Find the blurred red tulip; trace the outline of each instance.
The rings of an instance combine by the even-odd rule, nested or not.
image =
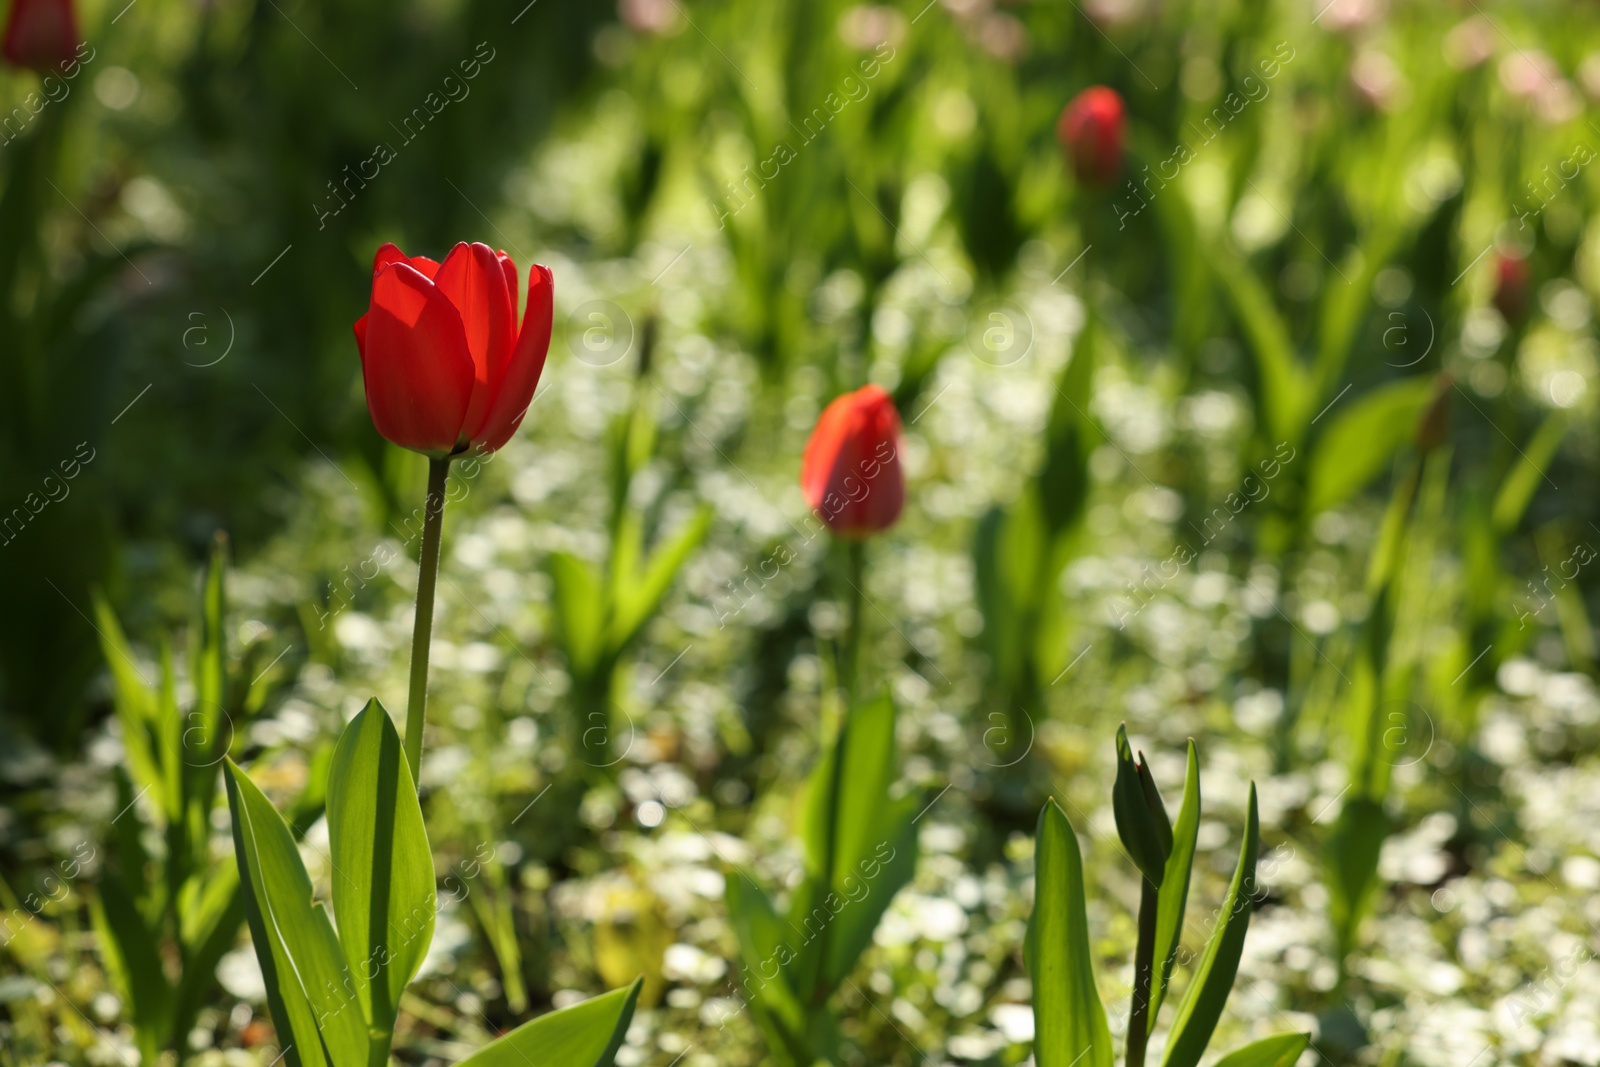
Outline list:
[[[1531,264],[1527,258],[1511,253],[1497,252],[1495,259],[1495,286],[1492,297],[1492,304],[1508,322],[1514,324],[1520,323],[1527,314],[1532,276]]]
[[[548,268],[535,264],[530,271],[527,303],[520,332],[517,328],[517,271],[509,257],[482,244],[459,243],[441,264],[425,257],[408,257],[392,244],[385,244],[376,253],[369,312],[353,325],[362,359],[368,410],[380,434],[397,445],[436,457],[473,449],[481,453],[499,450],[517,429],[529,405],[545,361],[551,334],[553,278]]]
[[[13,0],[0,44],[0,54],[12,65],[47,70],[74,60],[79,43],[73,0]]]
[[[904,477],[899,457],[901,423],[891,398],[881,387],[872,384],[832,400],[821,415],[804,452],[800,479],[804,498],[838,536],[855,539],[867,537],[892,525],[900,515],[904,500]]]
[[[1104,86],[1093,86],[1079,93],[1063,110],[1057,125],[1057,135],[1079,180],[1091,186],[1104,187],[1115,181],[1122,167],[1126,120],[1122,98],[1115,90]]]

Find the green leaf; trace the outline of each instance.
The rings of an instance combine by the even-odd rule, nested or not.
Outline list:
[[[757,1012],[757,1018],[773,1047],[795,1049],[805,1044],[806,1015],[791,985],[792,973],[786,973],[798,956],[788,942],[790,931],[777,915],[768,897],[741,868],[727,874],[725,900],[730,922],[734,928],[744,966],[743,984],[751,1005]]]
[[[1075,833],[1060,808],[1051,799],[1042,809],[1036,833],[1036,879],[1035,902],[1027,934],[1028,969],[1032,978],[1035,1027],[1034,1059],[1037,1067],[1112,1067],[1113,1054],[1106,1014],[1095,983],[1088,934],[1082,864]]]
[[[610,1067],[624,1039],[636,1006],[642,979],[637,979],[631,985],[539,1017],[506,1034],[459,1062],[458,1067]]]
[[[832,897],[820,902],[833,916],[822,974],[830,989],[838,986],[853,971],[891,900],[914,877],[917,853],[916,819],[922,798],[914,794],[886,804],[872,850],[857,858],[854,866],[840,869]]]
[[[324,907],[313,899],[313,889],[287,823],[246,774],[230,759],[225,761],[226,781],[245,911],[267,992],[269,1006],[289,1067],[345,1067],[367,1063],[368,1035],[352,977],[342,957],[339,941]]]
[[[1242,257],[1234,255],[1217,262],[1217,276],[1222,282],[1255,360],[1259,382],[1256,404],[1259,421],[1278,440],[1294,444],[1300,440],[1309,411],[1310,380],[1297,359],[1287,326],[1274,307],[1267,290]]]
[[[106,873],[99,890],[91,899],[91,916],[98,933],[103,957],[108,971],[117,978],[135,1024],[142,1030],[162,1031],[171,1011],[173,990],[163,970],[156,932],[147,926],[130,891],[114,874]]]
[[[850,973],[888,904],[914,873],[916,849],[915,819],[920,799],[913,795],[890,801],[890,790],[896,776],[895,706],[886,692],[853,708],[844,718],[839,736],[808,779],[803,818],[810,879],[793,898],[789,924],[801,940],[794,987],[826,994]]]
[[[1174,1021],[1161,1067],[1195,1067],[1205,1050],[1231,991],[1241,956],[1249,923],[1255,889],[1255,873],[1259,850],[1259,825],[1255,785],[1251,782],[1245,831],[1240,856],[1215,929]]]
[[[1329,873],[1330,911],[1342,959],[1353,947],[1358,929],[1368,909],[1376,882],[1376,876],[1382,845],[1390,830],[1388,818],[1381,804],[1369,798],[1357,796],[1345,804],[1327,840],[1325,862]]]
[[[711,507],[703,505],[670,540],[658,547],[650,557],[641,574],[617,588],[615,612],[610,628],[609,644],[613,655],[623,651],[658,610],[683,565],[704,540],[709,531],[713,513]]]
[[[1311,1034],[1292,1033],[1272,1037],[1251,1044],[1228,1054],[1216,1062],[1212,1067],[1292,1067],[1310,1042]]]
[[[1418,377],[1382,385],[1368,392],[1329,417],[1325,430],[1316,443],[1309,464],[1307,514],[1315,514],[1344,502],[1382,472],[1400,446],[1413,437],[1418,421],[1432,400],[1435,386],[1431,377]]]
[[[97,593],[94,598],[94,608],[103,654],[111,671],[114,690],[114,707],[122,732],[122,741],[131,776],[140,790],[149,790],[158,808],[166,812],[166,787],[152,740],[152,728],[156,713],[156,696],[136,666],[132,651],[114,613],[104,598]]]
[[[400,995],[416,972],[431,942],[435,918],[434,868],[418,798],[397,731],[384,708],[374,698],[347,727],[338,743],[330,770],[327,810],[333,878],[332,893],[339,935],[369,1027],[387,1036],[393,1026]]]
[[[605,600],[602,578],[588,563],[568,553],[556,552],[549,558],[548,567],[552,580],[553,636],[567,659],[571,672],[578,678],[592,675],[601,662],[605,620]]]
[[[1502,483],[1492,506],[1491,521],[1494,530],[1503,536],[1517,527],[1568,429],[1568,421],[1559,411],[1547,417],[1519,455],[1517,463]]]
[[[1151,1005],[1148,1016],[1150,1031],[1154,1031],[1159,1012],[1172,975],[1183,928],[1183,921],[1196,846],[1201,808],[1200,784],[1195,743],[1189,740],[1185,783],[1177,820],[1172,831],[1172,843],[1159,893],[1153,959],[1161,965],[1151,991]]]
[[[1121,841],[1145,879],[1158,888],[1163,881],[1166,853],[1162,846],[1162,829],[1151,807],[1126,735],[1125,725],[1119,725],[1116,738],[1117,754],[1117,774],[1113,790],[1113,808],[1115,821]],[[1160,824],[1167,822],[1164,810],[1159,815]],[[1165,834],[1170,841],[1170,825]]]

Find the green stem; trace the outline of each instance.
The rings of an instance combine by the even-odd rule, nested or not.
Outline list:
[[[1150,1032],[1149,1015],[1153,977],[1154,954],[1159,896],[1159,889],[1146,877],[1141,877],[1141,900],[1138,921],[1138,936],[1135,960],[1134,982],[1130,1010],[1127,1044],[1127,1067],[1143,1067]]]
[[[412,649],[409,695],[404,746],[406,758],[414,783],[420,784],[420,760],[426,708],[429,655],[441,542],[442,522],[450,457],[430,459],[429,476],[421,550]]]
[[[840,687],[845,697],[846,711],[854,704],[857,696],[860,650],[863,639],[862,629],[864,594],[863,587],[864,577],[865,541],[857,539],[846,542],[847,556],[846,576],[848,589],[842,591],[847,607],[846,631],[839,652],[838,674]]]

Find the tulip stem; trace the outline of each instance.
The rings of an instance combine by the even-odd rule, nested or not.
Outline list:
[[[865,539],[853,539],[846,542],[847,557],[846,578],[850,588],[844,593],[847,604],[846,628],[838,666],[840,686],[845,695],[847,708],[856,701],[861,645],[863,641],[862,627],[864,592],[864,571]]]
[[[409,695],[404,745],[404,750],[413,781],[420,788],[420,760],[427,699],[428,669],[436,585],[440,558],[442,523],[450,458],[430,458],[428,485],[420,555],[411,662]]]

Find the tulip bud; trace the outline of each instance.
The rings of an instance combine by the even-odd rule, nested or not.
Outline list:
[[[1141,755],[1136,763],[1123,725],[1119,727],[1117,737],[1118,769],[1113,791],[1113,809],[1120,839],[1142,874],[1155,886],[1161,885],[1173,841],[1171,825],[1162,801]]]
[[[527,302],[520,331],[517,322],[517,271],[510,258],[481,244],[460,244],[440,263],[424,257],[408,257],[392,244],[384,244],[376,253],[369,311],[354,326],[362,363],[369,412],[379,433],[394,444],[438,458],[473,449],[481,454],[496,451],[514,434],[531,402],[547,354],[552,324],[552,276],[547,267],[531,266]]]
[[[1126,122],[1123,100],[1115,90],[1104,86],[1092,86],[1076,96],[1062,112],[1057,125],[1057,135],[1078,179],[1086,185],[1102,188],[1112,185],[1122,168]]]
[[[1492,298],[1493,305],[1509,323],[1520,324],[1527,314],[1532,276],[1531,262],[1519,254],[1496,251],[1495,260],[1495,286]]]
[[[863,538],[892,526],[900,514],[904,500],[904,477],[900,462],[901,423],[890,395],[874,384],[832,400],[822,414],[804,451],[800,483],[807,503],[838,536],[854,539]]]
[[[0,43],[0,54],[12,65],[45,71],[75,59],[79,43],[73,0],[13,0]]]

